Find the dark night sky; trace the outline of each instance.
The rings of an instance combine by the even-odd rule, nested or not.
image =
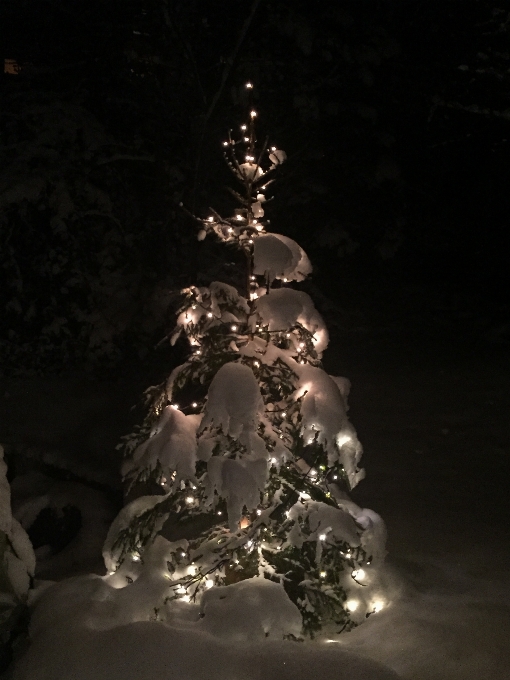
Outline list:
[[[261,124],[290,155],[277,187],[271,213],[273,223],[300,242],[316,263],[315,283],[344,308],[361,308],[379,324],[397,306],[401,315],[413,307],[443,309],[453,320],[467,314],[481,328],[506,319],[509,194],[508,134],[508,67],[506,15],[482,0],[440,3],[392,1],[348,2],[332,9],[329,2],[261,2],[245,36],[231,70],[226,66],[252,6],[239,0],[172,3],[166,24],[160,2],[4,2],[1,16],[3,57],[17,59],[22,68],[20,75],[2,74],[2,192],[22,177],[39,173],[47,182],[47,196],[38,198],[31,214],[24,204],[3,204],[2,237],[32,288],[55,298],[54,287],[68,289],[62,277],[37,279],[29,264],[46,248],[59,250],[69,267],[95,276],[103,258],[112,256],[120,269],[151,271],[169,287],[180,287],[180,281],[207,275],[204,254],[194,255],[188,226],[174,208],[179,199],[199,212],[212,204],[228,208],[223,187],[228,177],[217,149],[226,127],[240,120],[246,103],[240,93],[247,77],[257,84],[255,104],[261,112]],[[75,191],[84,176],[107,194],[127,238],[127,252],[111,254],[106,224],[95,225],[96,235],[85,238],[83,225],[63,245],[50,230],[57,200],[50,198],[56,184],[63,182]],[[84,112],[70,142],[58,129],[68,115],[55,122],[47,144],[57,152],[54,164],[40,158],[46,132],[38,109],[58,104]],[[155,165],[105,164],[105,156],[117,153],[152,155]],[[153,282],[135,290],[130,304],[135,307]],[[74,302],[81,306],[90,291],[77,286]],[[100,128],[108,140],[94,138]],[[3,271],[13,272],[9,257]],[[207,113],[218,91],[216,106]]]

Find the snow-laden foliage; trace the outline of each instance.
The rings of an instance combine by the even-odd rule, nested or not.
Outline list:
[[[252,113],[240,141],[230,138],[224,143],[227,160],[244,193],[233,191],[241,206],[230,219],[214,214],[201,221],[200,240],[210,233],[245,252],[247,264],[245,291],[220,282],[185,289],[172,342],[183,334],[190,341],[190,357],[173,371],[166,383],[151,391],[148,416],[134,437],[126,439],[126,456],[123,471],[132,493],[145,494],[127,505],[111,527],[104,554],[111,582],[132,592],[157,547],[166,581],[154,608],[190,603],[201,607],[205,629],[212,630],[220,618],[231,631],[251,630],[252,622],[264,619],[265,601],[278,602],[278,610],[289,614],[288,623],[269,617],[279,637],[348,630],[382,607],[378,569],[384,557],[385,529],[380,516],[353,503],[346,494],[365,476],[359,465],[363,449],[347,416],[348,379],[329,376],[319,362],[329,340],[324,322],[307,293],[287,287],[289,281],[300,281],[312,271],[306,253],[290,238],[265,231],[265,188],[286,155],[276,148],[257,147]],[[239,606],[246,621],[236,624]]]
[[[35,569],[35,556],[29,538],[20,523],[12,516],[10,487],[7,478],[7,467],[4,461],[4,450],[0,444],[0,646],[4,645],[9,639],[11,630],[22,613]]]

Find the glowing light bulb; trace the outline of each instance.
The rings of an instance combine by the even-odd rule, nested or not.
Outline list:
[[[256,220],[255,218],[253,221],[253,224],[257,224],[258,222],[257,218]]]
[[[277,459],[274,457],[273,456],[270,460],[271,464],[273,464],[273,465],[277,463]]]
[[[350,600],[346,602],[347,609],[351,612],[355,612],[359,605],[359,602],[356,600]]]
[[[212,318],[213,316],[214,315],[210,312],[208,312],[207,315],[208,318]]]
[[[327,537],[326,534],[320,534],[319,536],[319,540],[324,541],[325,541]]]
[[[223,144],[223,146],[228,146],[228,142],[226,141],[224,141]]]
[[[339,477],[336,475],[337,474],[333,475],[333,480],[335,480]]]
[[[257,361],[254,361],[254,364],[252,364],[256,367],[259,367],[260,365],[261,364]]]
[[[252,540],[248,540],[246,543],[246,547],[252,547],[253,543],[253,541]]]
[[[274,146],[272,146],[271,149],[271,151],[274,151],[272,152],[276,151],[276,147]]]
[[[210,216],[207,219],[208,222],[212,222],[214,221],[214,217]]]
[[[310,472],[310,476],[315,477],[317,476],[317,471],[315,469],[311,469]]]
[[[178,404],[172,404],[171,407],[172,408],[175,410],[178,410],[179,408]]]
[[[346,443],[350,441],[351,441],[351,437],[347,435],[341,435],[337,437],[337,446],[341,447],[342,446]]]
[[[193,408],[197,408],[198,406],[197,402],[193,402],[192,405]]]
[[[251,110],[253,111],[250,111],[250,115],[252,119],[253,118],[257,116],[257,112],[255,110]]]
[[[260,516],[262,512],[262,510],[258,509],[256,510],[256,514]]]
[[[253,281],[257,280],[255,279],[257,278],[253,275],[249,277],[251,278],[250,279]]]
[[[207,579],[205,582],[205,587],[209,589],[210,588],[214,586],[214,581],[211,579]]]
[[[287,414],[285,413],[287,412],[282,412],[281,414],[282,418],[285,418]]]
[[[192,309],[196,309],[196,304],[193,304],[192,307]]]
[[[227,229],[228,233],[233,233],[233,231],[234,231],[232,227],[230,227]]]
[[[189,595],[185,595],[181,598],[182,600],[182,601],[186,602],[190,602],[190,597]]]
[[[355,580],[360,580],[365,578],[366,574],[364,570],[362,569],[357,569],[359,570],[354,570],[352,573],[353,578],[357,579]]]
[[[299,345],[299,347],[303,348],[304,346],[305,348],[305,344],[304,342],[300,342]]]
[[[288,282],[288,279],[287,278],[283,278],[283,282]]]
[[[248,128],[247,127],[246,125],[241,125],[241,128],[239,128],[243,131],[244,131]]]
[[[187,593],[186,589],[184,586],[180,586],[176,589],[176,593],[182,595]]]
[[[373,611],[376,613],[382,610],[384,606],[384,603],[381,601],[379,600],[373,603]]]
[[[242,221],[244,219],[242,215],[238,214],[237,213],[236,218],[238,221]]]
[[[326,573],[325,571],[321,571],[320,573],[320,577],[323,578],[325,578],[327,574]]]
[[[217,514],[217,515],[221,516],[222,515],[222,511],[218,511]]]
[[[132,561],[135,562],[139,562],[141,559],[140,555],[136,553],[134,554],[132,554]]]
[[[188,575],[195,575],[197,572],[197,566],[195,565],[189,565],[186,570]]]
[[[247,82],[245,86],[248,89],[253,89],[253,84],[251,82]]]
[[[309,500],[311,497],[308,493],[304,492],[302,492],[299,494],[301,499],[305,500]]]
[[[201,354],[201,350],[197,350],[195,353],[196,355],[200,355]]]
[[[231,329],[233,332],[237,331],[237,327],[236,325],[232,325],[231,328]]]
[[[185,499],[186,503],[190,505],[194,503],[194,497],[190,496],[187,496]]]
[[[247,142],[249,142],[249,137],[244,137],[244,141]]]
[[[259,230],[259,232],[263,230],[263,226],[262,225],[258,225],[257,223],[256,228],[258,232]]]

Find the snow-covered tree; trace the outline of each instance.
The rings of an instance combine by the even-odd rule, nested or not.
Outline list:
[[[218,617],[235,625],[247,618],[257,618],[266,635],[313,636],[324,629],[328,634],[348,630],[384,605],[378,570],[384,558],[385,527],[378,515],[353,503],[347,494],[365,475],[359,464],[363,449],[347,416],[348,379],[328,375],[322,368],[321,357],[328,344],[328,332],[309,295],[289,285],[301,281],[313,271],[307,255],[294,240],[266,229],[265,206],[268,187],[286,156],[282,150],[257,140],[255,126],[257,111],[251,110],[237,137],[230,133],[224,144],[225,157],[239,188],[231,190],[239,206],[228,219],[214,212],[200,222],[199,241],[210,234],[245,253],[246,270],[244,290],[216,280],[207,287],[185,288],[172,343],[183,334],[190,343],[189,359],[173,371],[165,384],[147,391],[148,415],[137,432],[126,438],[123,476],[135,499],[123,509],[111,527],[103,553],[112,585],[134,590],[140,578],[145,585],[139,592],[151,593],[147,606],[164,620],[177,608],[199,604],[206,628]],[[269,599],[282,615],[279,625],[267,623],[265,602]]]
[[[7,649],[12,632],[25,610],[28,593],[35,570],[35,556],[29,539],[25,531],[17,520],[12,516],[10,487],[7,478],[7,467],[4,461],[4,449],[0,444],[0,672],[4,671],[4,665],[8,659]]]

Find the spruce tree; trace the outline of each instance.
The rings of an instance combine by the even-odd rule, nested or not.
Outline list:
[[[245,253],[246,275],[243,290],[216,280],[206,287],[185,288],[172,342],[184,334],[190,345],[189,359],[174,370],[164,384],[147,390],[147,416],[137,431],[126,438],[123,476],[130,490],[145,489],[145,494],[126,505],[111,528],[104,551],[109,576],[123,586],[136,580],[156,560],[166,579],[153,609],[161,616],[162,609],[185,603],[202,603],[226,596],[247,579],[254,588],[277,582],[301,614],[299,634],[314,636],[321,631],[332,633],[350,629],[383,606],[378,568],[384,559],[385,525],[375,512],[358,507],[347,494],[365,475],[359,464],[363,449],[347,416],[348,379],[328,376],[320,362],[328,343],[327,328],[308,294],[291,287],[313,271],[307,255],[294,240],[269,230],[264,210],[268,188],[286,157],[282,150],[256,139],[257,112],[251,109],[237,136],[231,132],[223,143],[225,158],[238,186],[231,191],[238,205],[232,217],[224,218],[214,211],[200,222],[199,241],[209,235]]]

